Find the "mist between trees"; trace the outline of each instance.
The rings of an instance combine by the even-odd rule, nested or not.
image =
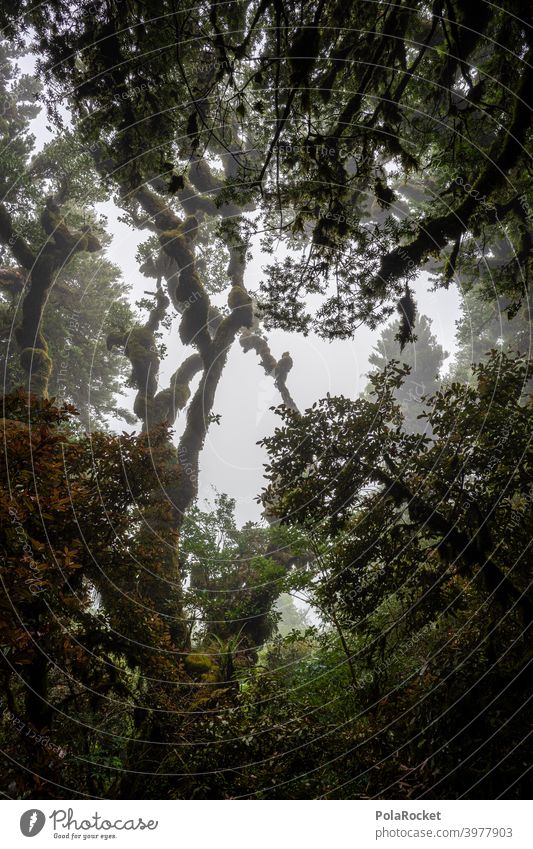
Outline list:
[[[531,110],[533,39],[519,2],[340,3],[335,0],[161,3],[52,1],[39,4],[5,2],[0,13],[0,321],[3,385],[1,674],[6,706],[2,716],[2,788],[7,798],[284,798],[523,798],[531,759],[531,467]],[[261,521],[239,523],[231,491],[201,500],[209,480],[206,445],[216,432],[230,434],[232,474],[246,465],[245,422],[255,415],[265,464],[247,501],[261,508]],[[363,392],[324,392],[310,362],[297,361],[302,339],[362,347],[364,333],[374,335]],[[420,301],[425,288],[460,298],[451,357]],[[268,385],[261,417],[244,371],[251,362]],[[47,119],[47,141],[32,134]],[[128,233],[119,257],[117,226]]]

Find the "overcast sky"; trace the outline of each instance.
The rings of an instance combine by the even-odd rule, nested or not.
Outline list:
[[[211,498],[215,489],[236,498],[238,522],[260,519],[260,508],[255,499],[262,486],[265,452],[256,442],[273,431],[278,419],[268,408],[278,405],[280,400],[272,379],[265,375],[254,352],[244,353],[237,341],[231,351],[217,393],[214,412],[220,415],[220,424],[211,424],[200,462],[200,498]],[[277,330],[268,334],[272,353],[278,359],[284,351],[290,351],[294,364],[288,379],[289,388],[300,409],[304,409],[328,393],[356,397],[367,385],[368,357],[380,333],[364,327],[356,330],[352,340],[328,342],[312,334],[306,337]],[[132,287],[132,301],[139,299],[154,283],[139,273],[135,256],[138,245],[147,235],[119,221],[121,210],[109,202],[98,206],[108,219],[108,230],[113,239],[106,255],[122,269],[124,278]],[[446,351],[454,353],[455,322],[459,314],[460,295],[455,287],[430,293],[426,275],[421,275],[415,288],[419,313],[429,316],[433,323],[433,332]],[[160,376],[163,389],[179,363],[191,351],[180,344],[176,322],[164,340],[168,349],[167,360],[162,364]],[[273,261],[256,249],[246,271],[245,283],[250,291],[258,288],[263,266]],[[51,138],[45,114],[41,113],[32,123],[38,149]],[[25,72],[31,73],[35,70],[33,57],[26,57],[20,64]],[[175,423],[178,435],[184,424],[184,412]],[[125,424],[121,422],[116,424],[121,431]],[[134,393],[128,395],[131,405]]]
[[[261,488],[265,452],[256,442],[273,431],[278,419],[269,408],[279,404],[280,400],[272,379],[265,375],[254,352],[244,353],[238,342],[232,348],[217,393],[214,412],[221,415],[220,425],[211,424],[200,463],[200,496],[204,498],[213,495],[213,487],[236,498],[238,521],[260,519],[260,507],[254,500]],[[356,330],[352,340],[328,342],[312,334],[307,337],[278,330],[268,333],[272,354],[278,359],[284,351],[289,351],[295,363],[288,379],[289,389],[300,409],[304,409],[328,393],[355,397],[366,387],[369,367],[368,357],[380,333],[364,327]],[[422,274],[415,288],[419,312],[432,318],[434,334],[447,352],[454,354],[455,321],[458,317],[460,298],[456,287],[430,293],[427,276]],[[107,203],[104,208],[114,238],[107,255],[123,269],[124,278],[134,286],[134,299],[142,296],[143,291],[150,288],[150,281],[139,273],[135,257],[135,244],[143,240],[143,235],[117,220],[120,211]],[[165,340],[168,349],[167,360],[162,365],[160,377],[163,388],[181,360],[190,350],[183,347],[178,339],[176,322]],[[250,291],[258,288],[263,266],[273,260],[256,249],[246,271],[245,282]],[[176,422],[176,432],[180,432],[184,422],[184,412]]]

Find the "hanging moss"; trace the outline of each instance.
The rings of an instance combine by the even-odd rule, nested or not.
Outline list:
[[[406,285],[405,293],[398,303],[398,311],[400,314],[400,326],[395,338],[399,341],[401,352],[407,343],[415,341],[413,334],[413,330],[416,316],[416,305],[410,288]]]
[[[278,380],[286,381],[285,380],[293,365],[293,361],[291,356],[289,352],[283,352],[281,359],[277,363],[275,369],[275,375]]]
[[[128,334],[120,331],[112,331],[107,335],[106,342],[107,350],[111,351],[115,347],[124,347],[126,343],[127,337]]]
[[[228,296],[228,304],[240,326],[249,327],[253,324],[253,306],[251,298],[243,287],[234,285],[231,289]]]
[[[297,87],[305,83],[314,66],[318,54],[320,42],[320,32],[318,27],[314,26],[304,26],[297,29],[288,52],[288,57],[290,65],[290,84]]]
[[[203,292],[195,303],[186,308],[182,316],[179,328],[179,332],[180,338],[183,344],[188,345],[192,344],[206,328],[208,313],[208,300]]]
[[[157,378],[159,367],[159,359],[157,351],[153,350],[154,346],[154,337],[150,331],[142,327],[133,329],[130,333],[125,346],[125,353],[132,365],[132,381],[141,391],[145,391],[149,398],[154,396],[157,389]]]

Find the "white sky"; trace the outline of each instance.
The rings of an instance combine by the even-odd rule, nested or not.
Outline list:
[[[210,427],[200,462],[200,497],[210,497],[213,493],[213,487],[235,498],[237,502],[237,517],[240,522],[260,519],[260,509],[254,500],[261,488],[266,453],[256,442],[271,433],[279,420],[268,408],[279,405],[280,400],[272,379],[265,375],[254,352],[244,353],[237,341],[231,350],[217,393],[214,412],[221,415],[221,422]],[[273,355],[278,359],[285,350],[289,351],[295,363],[288,379],[289,388],[300,409],[304,409],[328,393],[355,397],[367,386],[368,358],[380,332],[363,327],[356,330],[352,340],[328,342],[314,335],[306,337],[278,330],[269,332],[269,341]],[[419,312],[428,316],[433,320],[433,332],[446,351],[453,355],[455,348],[455,322],[459,314],[460,295],[454,285],[447,291],[429,292],[427,276],[422,274],[415,289]],[[125,279],[133,285],[135,299],[141,297],[143,291],[150,288],[150,281],[139,273],[135,259],[136,245],[144,239],[143,234],[116,220],[121,211],[106,203],[105,210],[113,240],[108,256],[123,269]],[[181,352],[181,358],[191,351],[181,345],[174,326],[171,337],[165,340],[168,349],[167,362],[162,365],[160,377],[163,387],[181,360],[175,352]],[[246,270],[245,282],[250,291],[258,288],[263,266],[273,259],[256,251]],[[184,418],[183,412],[176,424],[176,432],[180,432]]]

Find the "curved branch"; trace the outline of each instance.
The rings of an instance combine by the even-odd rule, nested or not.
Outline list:
[[[453,551],[454,556],[462,566],[462,573],[468,575],[470,569],[478,567],[489,591],[504,605],[511,603],[516,605],[521,611],[526,624],[533,622],[533,600],[529,592],[522,593],[502,571],[485,548],[478,536],[472,537],[460,529],[429,503],[412,492],[408,486],[401,481],[399,472],[389,458],[385,458],[392,472],[394,477],[379,469],[374,469],[373,475],[376,480],[386,485],[388,493],[400,503],[405,502],[410,513],[418,521],[422,520],[427,527],[443,538]]]
[[[267,340],[258,334],[245,330],[241,333],[240,343],[244,351],[254,350],[258,356],[265,373],[268,376],[272,376],[282,398],[283,402],[287,407],[295,412],[299,412],[298,408],[291,395],[286,383],[287,376],[293,365],[293,361],[288,352],[283,353],[281,359],[277,361],[272,354],[269,346]]]
[[[0,240],[7,246],[18,263],[24,268],[29,271],[34,265],[36,258],[26,241],[14,230],[11,218],[4,204],[0,204]]]

